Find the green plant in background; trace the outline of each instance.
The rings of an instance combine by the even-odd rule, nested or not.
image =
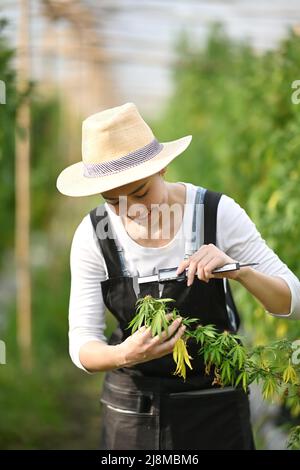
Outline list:
[[[0,202],[0,224],[1,228],[0,235],[0,244],[1,248],[0,255],[0,267],[2,264],[2,257],[6,249],[13,250],[14,236],[14,208],[15,204],[14,197],[14,180],[15,176],[14,172],[15,146],[15,141],[16,133],[21,133],[23,129],[16,128],[16,113],[23,99],[32,92],[32,84],[22,93],[18,92],[16,86],[16,74],[12,62],[15,52],[9,45],[8,41],[4,34],[5,29],[8,23],[5,19],[0,19],[0,78],[5,84],[6,97],[5,104],[0,104]]]
[[[159,119],[152,123],[153,131],[164,141],[176,139],[179,135],[193,134],[193,139],[186,155],[173,161],[167,173],[175,181],[185,181],[227,194],[245,209],[268,244],[293,271],[300,278],[299,238],[300,228],[300,158],[300,105],[292,104],[292,83],[300,77],[300,36],[291,29],[276,48],[257,53],[247,41],[238,41],[229,37],[222,25],[217,24],[212,27],[205,44],[197,45],[186,33],[179,38],[176,45],[178,59],[173,66],[173,91]],[[268,315],[263,307],[238,283],[229,281],[242,319],[242,328],[247,331],[246,344],[264,344],[274,340],[288,338],[292,341],[300,338],[300,323]],[[283,400],[282,411],[287,411],[290,405]]]
[[[70,234],[78,222],[78,213],[72,217],[65,207],[65,200],[59,197],[55,184],[58,172],[70,157],[69,147],[71,142],[76,142],[77,135],[68,131],[72,117],[61,113],[66,108],[63,99],[39,92],[40,88],[31,82],[23,95],[16,88],[15,53],[5,35],[7,21],[0,19],[0,79],[6,84],[6,103],[0,106],[0,247],[0,259],[2,291],[6,290],[8,300],[0,304],[0,338],[6,342],[8,354],[6,366],[1,366],[0,383],[0,449],[10,449],[97,448],[99,406],[94,399],[101,383],[101,376],[87,379],[72,364],[68,355],[67,318],[68,301],[70,285],[69,254],[66,245],[70,239]],[[15,280],[10,270],[6,273],[6,258],[13,271],[14,222],[15,206],[15,146],[16,134],[22,135],[22,129],[16,129],[16,115],[21,101],[30,94],[31,109],[31,153],[30,157],[31,209],[31,260],[33,336],[34,368],[30,373],[22,370],[16,338]],[[76,161],[79,157],[73,152],[72,158]],[[65,224],[62,231],[61,223],[63,219]],[[70,218],[74,225],[66,223]],[[71,399],[68,390],[73,390]],[[83,436],[82,429],[86,430]]]
[[[276,49],[257,54],[246,41],[237,41],[229,38],[221,25],[214,25],[211,30],[205,45],[198,46],[190,42],[187,35],[181,37],[177,43],[178,59],[173,67],[173,93],[159,120],[153,123],[153,128],[163,141],[175,139],[178,135],[193,134],[193,139],[185,157],[174,160],[168,171],[175,180],[186,181],[222,192],[235,199],[248,213],[267,242],[293,271],[300,277],[299,247],[300,219],[300,187],[299,183],[300,167],[300,137],[299,133],[300,117],[300,106],[292,103],[292,83],[300,77],[300,36],[291,31]],[[232,287],[243,317],[243,322],[253,342],[265,342],[271,339],[289,337],[295,339],[300,338],[300,324],[267,315],[246,290],[233,282]]]
[[[218,331],[214,325],[203,325],[199,324],[190,328],[192,324],[200,320],[195,318],[183,317],[181,322],[187,327],[183,335],[175,344],[173,351],[173,358],[176,364],[176,369],[174,374],[182,377],[186,381],[186,365],[192,369],[187,344],[189,338],[194,338],[199,346],[199,354],[203,355],[205,367],[205,373],[209,374],[213,371],[214,378],[212,384],[222,387],[227,386],[242,387],[246,393],[249,385],[254,382],[262,384],[262,395],[265,400],[275,400],[280,403],[285,398],[295,415],[300,415],[300,365],[291,364],[291,358],[294,351],[292,342],[286,339],[276,341],[264,346],[259,345],[252,348],[247,348],[242,344],[240,336],[226,331]],[[137,300],[138,307],[137,313],[126,328],[131,328],[132,333],[144,325],[151,328],[152,336],[161,335],[164,330],[167,334],[168,325],[180,315],[176,307],[169,313],[167,305],[175,299],[156,299],[148,295]],[[289,441],[289,445],[295,447],[298,435],[295,430]]]
[[[300,450],[300,426],[296,426],[291,430],[289,438],[287,445],[287,448],[291,450]]]

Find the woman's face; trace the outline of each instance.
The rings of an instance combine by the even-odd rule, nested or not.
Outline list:
[[[128,184],[103,193],[102,194],[103,197],[117,215],[127,217],[133,220],[141,220],[149,218],[154,205],[158,206],[164,203],[168,204],[168,192],[167,187],[162,177],[163,171],[151,176]]]

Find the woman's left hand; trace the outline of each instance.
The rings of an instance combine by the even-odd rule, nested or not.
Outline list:
[[[228,256],[213,244],[202,245],[198,251],[197,251],[187,259],[182,261],[179,265],[176,274],[178,275],[188,267],[187,276],[187,286],[189,286],[193,283],[195,275],[201,280],[208,283],[210,278],[215,278],[219,279],[225,277],[232,279],[237,279],[239,275],[239,270],[224,273],[212,274],[213,270],[228,263],[236,263],[237,261]]]

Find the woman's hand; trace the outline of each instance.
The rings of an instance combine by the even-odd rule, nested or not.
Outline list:
[[[125,367],[130,367],[136,364],[146,362],[166,355],[172,353],[175,343],[182,335],[186,327],[180,324],[183,318],[179,317],[168,326],[168,335],[166,331],[161,332],[161,337],[157,335],[153,337],[151,331],[150,327],[147,328],[144,326],[130,336],[124,341],[118,345],[122,357],[120,366]],[[166,315],[168,320],[173,317],[170,313]]]
[[[188,267],[187,276],[187,285],[189,286],[193,283],[195,275],[197,275],[199,279],[208,283],[210,278],[215,278],[219,279],[225,277],[233,279],[237,279],[239,275],[239,271],[233,271],[225,273],[212,274],[213,270],[228,263],[235,263],[237,261],[228,256],[213,244],[202,245],[199,250],[192,255],[187,259],[182,261],[178,267],[176,274],[178,275]]]

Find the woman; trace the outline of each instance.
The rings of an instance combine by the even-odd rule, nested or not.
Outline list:
[[[170,322],[168,335],[152,337],[149,329],[143,327],[131,335],[127,327],[135,312],[137,298],[150,294],[154,297],[171,298],[182,316],[197,317],[202,324],[214,323],[219,330],[238,331],[239,319],[227,279],[233,279],[240,283],[260,301],[269,313],[286,318],[300,317],[300,284],[297,278],[266,244],[243,209],[230,197],[185,182],[169,183],[163,179],[167,165],[187,148],[191,141],[190,135],[171,142],[159,143],[133,103],[127,103],[90,116],[83,122],[82,161],[63,170],[56,181],[59,191],[71,197],[102,194],[105,202],[85,216],[74,234],[71,251],[71,287],[69,313],[70,356],[76,365],[89,373],[106,371],[102,395],[102,447],[108,449],[254,449],[249,410],[248,394],[240,389],[212,387],[212,376],[205,374],[203,362],[192,339],[188,344],[189,352],[193,359],[193,369],[187,371],[186,382],[174,375],[173,347],[185,331],[178,321]],[[163,269],[176,267],[178,275],[187,269],[187,281],[179,282],[175,279],[163,284],[152,278],[143,283],[137,282],[138,277],[150,276]],[[119,322],[108,342],[104,334],[106,306]],[[214,270],[232,262],[258,263],[257,268],[247,266],[235,271],[213,274]]]

